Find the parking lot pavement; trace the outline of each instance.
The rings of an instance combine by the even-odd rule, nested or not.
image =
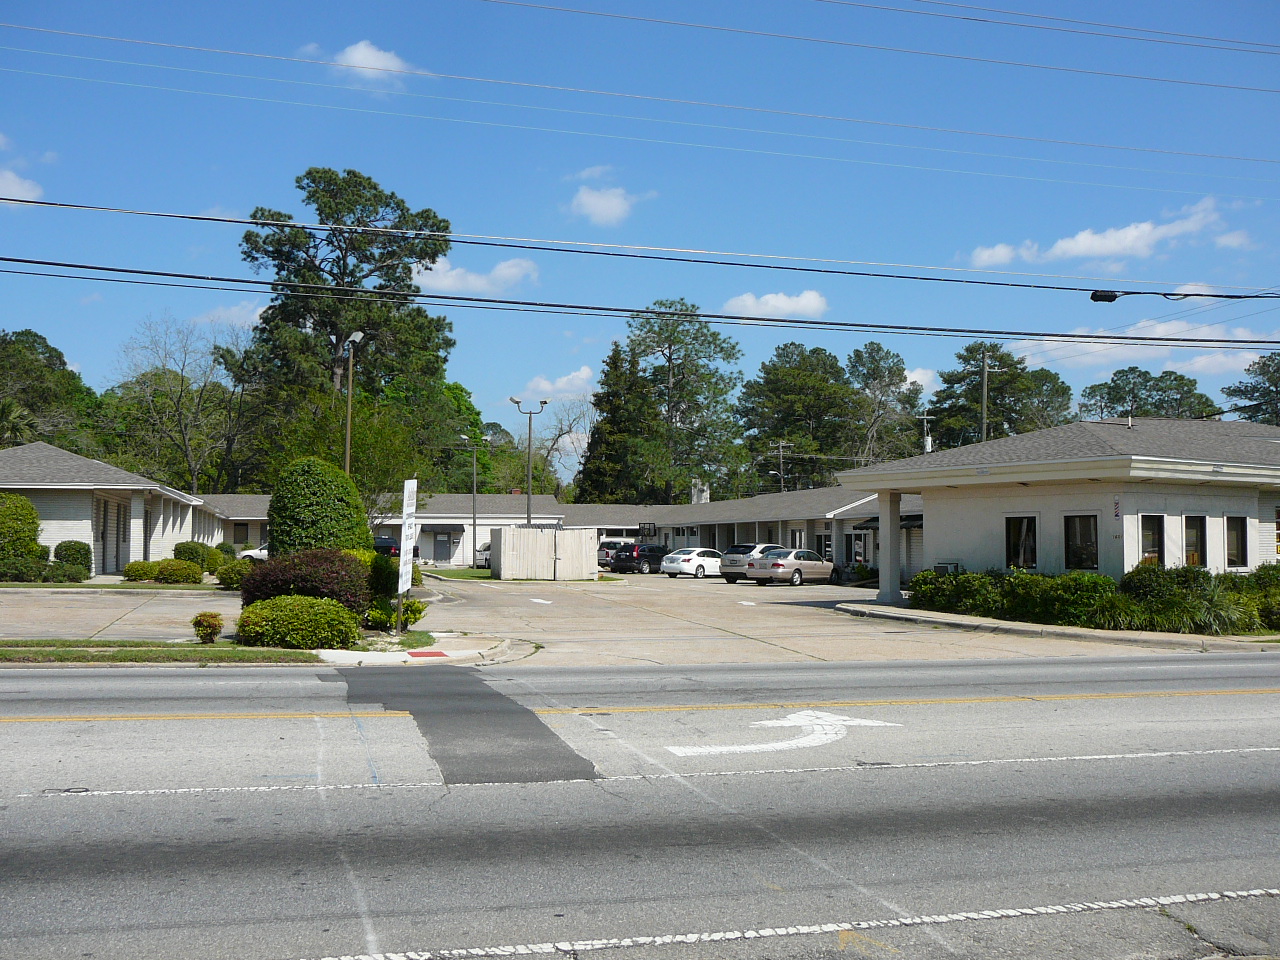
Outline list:
[[[196,613],[207,610],[222,613],[225,623],[232,624],[241,611],[239,593],[177,591],[61,589],[31,589],[14,588],[0,590],[0,639],[147,639],[151,640],[192,639],[191,619]]]
[[[634,574],[613,582],[583,583],[452,581],[436,584],[441,595],[418,628],[514,642],[511,650],[527,664],[564,665],[743,663],[868,660],[956,659],[1104,655],[1128,656],[1170,652],[1171,647],[1127,645],[1121,636],[1114,641],[1022,636],[928,625],[856,619],[835,610],[838,603],[874,597],[874,591],[822,584],[758,586],[746,581],[730,585],[719,579],[692,580]]]

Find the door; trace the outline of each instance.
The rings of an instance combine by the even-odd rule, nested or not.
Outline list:
[[[451,558],[450,539],[449,533],[434,533],[433,561],[438,563],[449,562]]]

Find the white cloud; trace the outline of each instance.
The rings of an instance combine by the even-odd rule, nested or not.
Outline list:
[[[579,187],[570,205],[570,209],[573,214],[585,217],[594,225],[609,226],[619,224],[630,215],[634,206],[639,201],[655,195],[651,194],[645,197],[630,194],[622,187],[603,188],[597,189],[584,185]]]
[[[11,141],[4,135],[0,132],[0,150],[8,150],[11,146]]]
[[[1175,294],[1184,295],[1191,297],[1204,296],[1217,292],[1217,288],[1210,285],[1197,283],[1190,283],[1177,286],[1173,291]]]
[[[1249,351],[1215,350],[1211,344],[1205,344],[1203,353],[1161,345],[1100,343],[1088,340],[1071,342],[1036,340],[1011,345],[1012,352],[1029,360],[1030,366],[1049,365],[1060,368],[1099,368],[1110,371],[1131,365],[1204,374],[1242,371],[1258,355]],[[1228,328],[1220,326],[1207,326],[1193,318],[1188,320],[1144,320],[1123,331],[1125,335],[1165,337],[1189,337],[1201,339],[1258,339],[1258,334],[1247,328]],[[1080,327],[1069,332],[1079,334],[1094,334],[1100,337],[1108,336],[1107,330]]]
[[[1125,257],[1148,258],[1153,256],[1161,245],[1171,245],[1182,237],[1192,235],[1221,224],[1214,199],[1210,197],[1182,209],[1178,218],[1159,224],[1150,220],[1098,231],[1088,228],[1056,241],[1044,250],[1034,241],[1026,241],[1017,248],[1015,256],[1032,263],[1069,259],[1089,259],[1100,258],[1114,260]],[[990,247],[977,247],[970,255],[970,263],[977,268],[1007,264],[1014,259],[1015,249],[1007,243]]]
[[[1215,245],[1221,248],[1236,249],[1241,249],[1249,247],[1251,243],[1248,233],[1243,230],[1238,230],[1218,235],[1214,239]]]
[[[746,293],[731,299],[725,303],[722,312],[735,315],[757,317],[795,317],[817,319],[828,311],[828,301],[816,290],[805,290],[800,295],[792,296],[781,293],[772,293],[758,297],[752,293]]]
[[[217,307],[205,313],[192,318],[192,323],[200,323],[223,324],[236,327],[249,328],[256,324],[265,307],[259,305],[254,301],[245,300],[232,306]]]
[[[1164,369],[1171,370],[1191,376],[1209,376],[1227,374],[1242,374],[1249,365],[1260,358],[1261,354],[1243,350],[1226,350],[1188,356],[1175,356],[1164,365]],[[1185,350],[1178,353],[1185,354]]]
[[[573,174],[566,178],[570,180],[580,180],[601,179],[607,176],[613,169],[611,165],[597,165],[585,169]]]
[[[39,200],[43,195],[43,189],[38,183],[21,177],[11,170],[0,169],[0,197],[25,200]]]
[[[906,371],[906,380],[922,385],[924,397],[928,397],[938,389],[939,383],[937,371],[926,368],[917,368]]]
[[[536,401],[542,399],[553,399],[583,396],[593,391],[596,378],[594,371],[586,364],[578,369],[553,381],[540,375],[529,382],[522,397]]]
[[[396,75],[386,71],[404,71],[413,69],[411,65],[391,51],[383,50],[365,39],[347,47],[334,56],[333,61],[338,67],[366,83],[384,86],[398,85],[400,81]]]
[[[414,281],[424,290],[442,293],[494,294],[508,290],[526,279],[537,281],[538,269],[534,262],[523,257],[500,262],[487,274],[475,273],[464,268],[451,266],[446,257],[442,257],[429,269],[414,269]]]

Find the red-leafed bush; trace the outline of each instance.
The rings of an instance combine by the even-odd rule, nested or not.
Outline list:
[[[334,600],[361,617],[369,607],[370,595],[367,570],[359,560],[336,549],[317,549],[301,551],[253,565],[241,581],[242,606],[247,607],[255,602],[280,596],[292,595]]]

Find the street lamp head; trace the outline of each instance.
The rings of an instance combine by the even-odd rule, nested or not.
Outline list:
[[[539,401],[540,407],[544,407],[550,403],[550,399],[542,399]]]
[[[357,344],[361,342],[365,336],[362,331],[355,331],[348,337],[347,342],[353,344]]]
[[[469,435],[465,434],[460,434],[459,437],[465,441],[469,441],[472,439]]]
[[[512,396],[508,398],[510,402],[518,406],[521,402],[517,397]]]

